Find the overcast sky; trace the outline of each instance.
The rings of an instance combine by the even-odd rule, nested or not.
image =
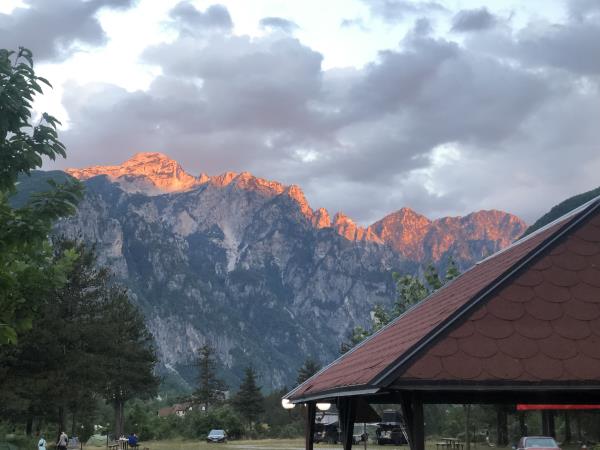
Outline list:
[[[180,162],[191,174],[249,171],[259,176],[302,186],[313,208],[326,207],[332,212],[342,211],[365,225],[406,205],[432,218],[494,208],[512,212],[530,222],[565,197],[600,186],[600,0],[224,0],[220,2],[149,0],[0,0],[0,42],[3,47],[25,46],[33,50],[37,71],[55,84],[35,106],[59,117],[65,124],[60,136],[68,148],[68,160],[46,165],[46,169],[120,163],[137,151],[162,151]]]

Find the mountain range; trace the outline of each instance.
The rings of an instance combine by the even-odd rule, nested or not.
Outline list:
[[[432,220],[405,207],[368,226],[362,227],[340,211],[332,216],[326,209],[312,209],[299,187],[259,178],[249,173],[227,172],[218,176],[190,175],[175,161],[160,153],[139,153],[120,165],[65,170],[70,176],[83,180],[87,191],[76,215],[60,222],[55,232],[96,244],[101,262],[111,267],[118,279],[125,283],[144,312],[156,341],[163,370],[184,384],[193,382],[192,362],[196,351],[206,341],[217,347],[222,373],[229,383],[236,386],[246,365],[253,364],[267,389],[293,384],[297,369],[308,355],[324,363],[334,359],[352,327],[368,324],[371,311],[376,304],[391,305],[396,294],[391,272],[418,274],[430,262],[443,269],[452,257],[462,270],[515,241],[526,229],[525,223],[514,215],[495,210],[475,212],[463,217],[448,217]],[[20,184],[23,191],[39,177],[49,177],[38,173]]]

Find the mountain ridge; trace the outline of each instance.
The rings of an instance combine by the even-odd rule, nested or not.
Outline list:
[[[203,173],[196,177],[186,172],[178,162],[161,153],[155,152],[139,152],[119,166],[93,166],[81,169],[66,169],[68,174],[81,180],[87,180],[96,176],[104,175],[128,192],[155,195],[185,192],[209,184],[223,188],[231,184],[240,189],[258,191],[269,197],[285,193],[299,204],[301,211],[316,228],[332,228],[340,235],[351,241],[366,241],[389,245],[405,257],[424,262],[441,262],[453,245],[462,240],[494,241],[493,250],[497,250],[508,245],[526,230],[526,223],[512,214],[496,210],[480,210],[464,216],[444,217],[432,220],[407,207],[402,208],[365,227],[357,224],[352,218],[341,212],[336,212],[333,216],[324,208],[313,210],[300,187],[296,185],[287,186],[279,182],[257,177],[248,172],[227,172],[213,177]],[[460,257],[466,263],[472,258],[463,247]],[[485,256],[483,249],[476,249],[477,254]]]

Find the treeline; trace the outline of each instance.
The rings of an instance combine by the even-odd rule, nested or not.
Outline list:
[[[180,397],[170,403],[184,404],[183,417],[173,413],[161,418],[157,413],[161,406],[168,406],[167,403],[155,400],[135,403],[127,410],[125,421],[126,427],[137,430],[144,439],[153,439],[186,438],[192,439],[205,438],[211,429],[224,429],[232,439],[247,438],[289,438],[301,436],[304,429],[303,407],[299,406],[291,410],[282,409],[281,400],[288,390],[284,387],[265,396],[259,386],[255,370],[251,367],[246,368],[244,378],[235,394],[229,396],[229,387],[218,377],[216,349],[207,343],[199,349],[196,361],[198,372],[196,387],[191,395]],[[301,383],[315,373],[321,367],[309,358],[299,370],[296,382]]]
[[[287,391],[283,389],[271,393],[261,398],[264,410],[253,424],[248,424],[240,412],[234,405],[232,401],[224,401],[207,411],[196,409],[189,411],[182,417],[173,414],[166,417],[158,417],[157,411],[165,402],[154,401],[132,401],[126,409],[125,418],[125,426],[127,430],[136,430],[142,440],[158,440],[178,438],[189,439],[205,439],[211,429],[225,429],[230,439],[292,438],[302,436],[304,429],[304,422],[301,406],[289,411],[282,408],[281,403],[281,398]]]

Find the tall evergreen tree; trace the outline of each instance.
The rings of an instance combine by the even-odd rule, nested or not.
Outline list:
[[[250,427],[256,422],[264,411],[263,397],[261,392],[261,388],[257,385],[256,378],[257,378],[255,370],[251,367],[247,367],[245,370],[245,375],[239,389],[232,402],[234,407]]]
[[[124,406],[127,401],[135,397],[146,398],[156,394],[160,380],[155,376],[154,371],[157,360],[153,339],[139,310],[131,302],[125,289],[118,287],[110,287],[107,297],[107,309],[101,321],[105,327],[104,342],[98,343],[102,348],[102,358],[101,369],[105,380],[104,385],[104,397],[113,407],[115,415],[115,435],[119,436],[124,434]]]
[[[318,362],[311,358],[307,358],[304,362],[303,366],[299,367],[297,378],[297,383],[298,385],[304,382],[321,369],[321,365]]]
[[[196,363],[198,370],[198,384],[194,394],[196,401],[205,407],[207,411],[211,407],[225,400],[225,392],[227,389],[225,382],[217,377],[217,363],[215,355],[215,349],[210,344],[206,343],[199,350]]]

